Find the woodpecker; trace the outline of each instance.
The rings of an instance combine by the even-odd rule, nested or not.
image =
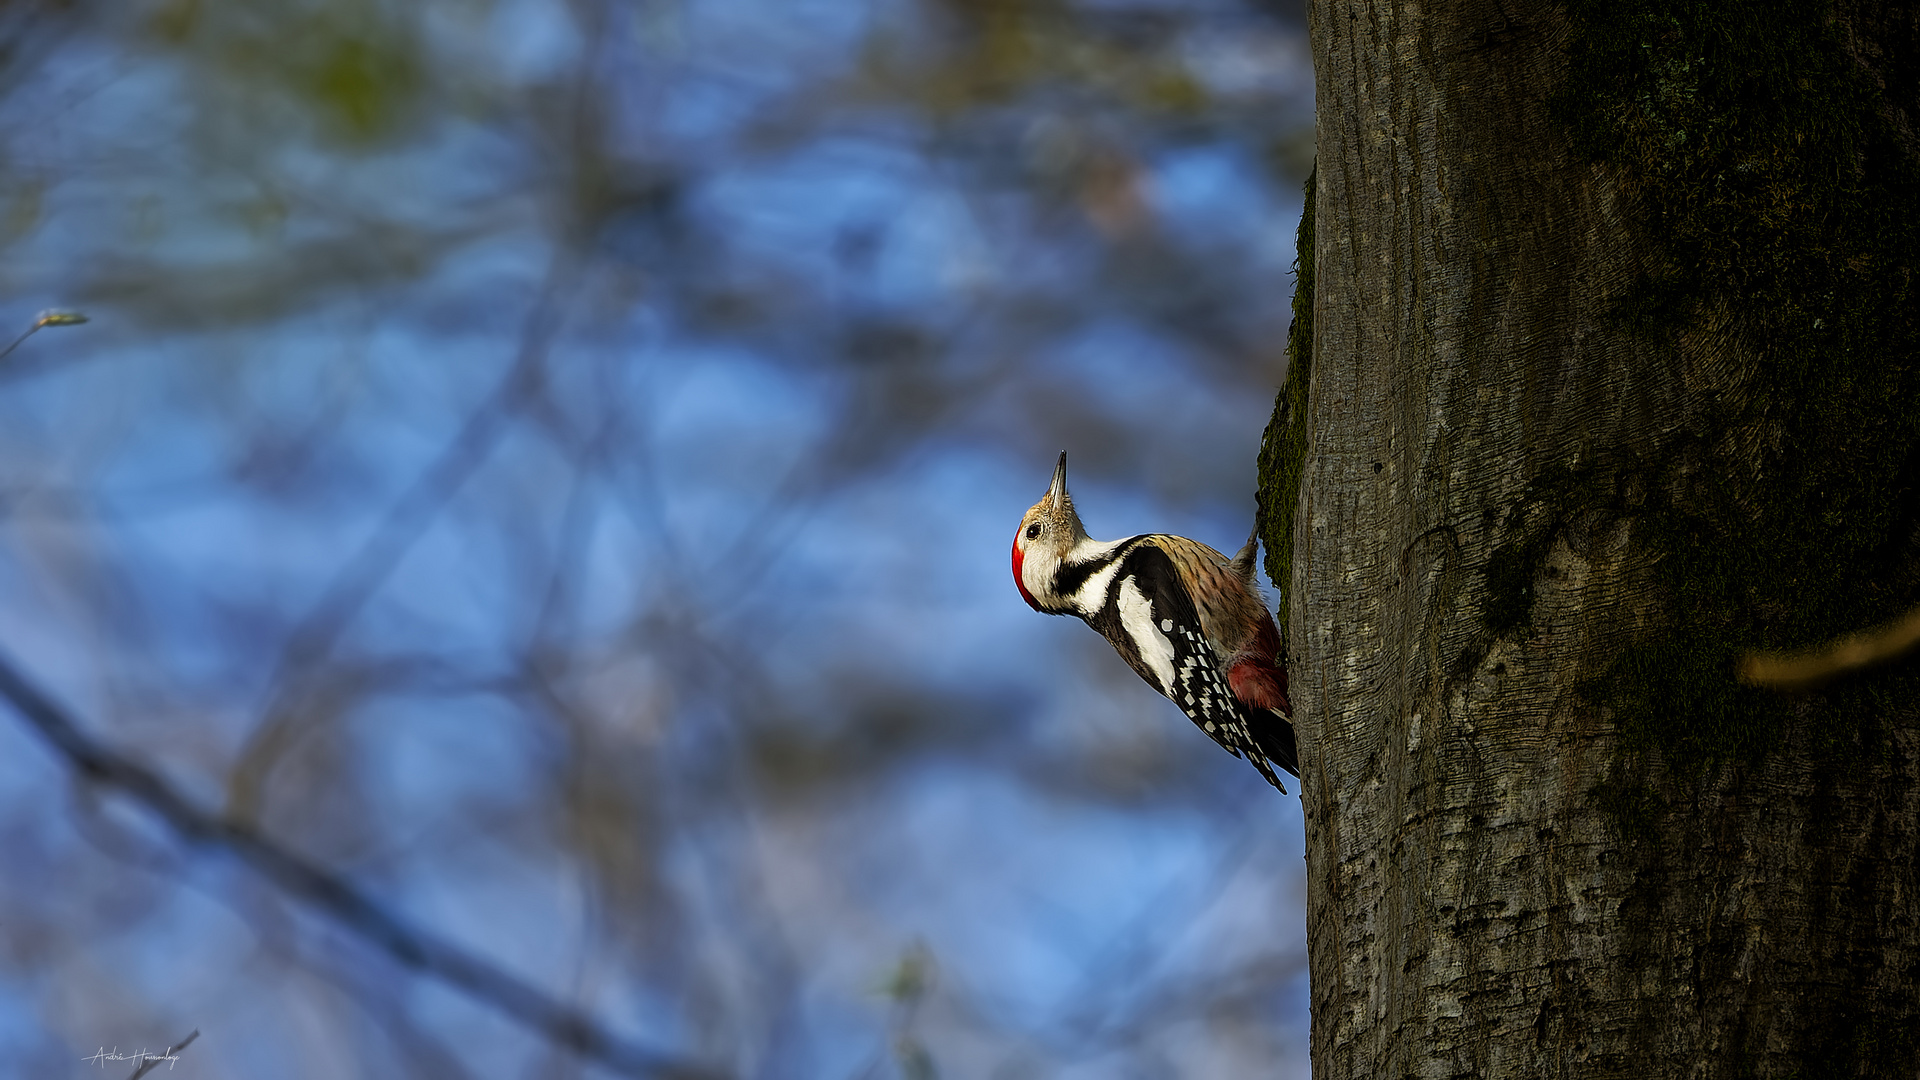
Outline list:
[[[1062,452],[1047,494],[1024,515],[1012,546],[1012,573],[1021,595],[1030,607],[1045,614],[1077,616],[1105,637],[1121,656],[1150,686],[1173,701],[1205,733],[1236,757],[1244,755],[1269,782],[1286,793],[1273,765],[1299,776],[1283,655],[1277,629],[1253,579],[1258,529],[1233,559],[1198,541],[1166,534],[1143,534],[1112,541],[1090,540],[1074,508],[1066,483],[1066,454]]]

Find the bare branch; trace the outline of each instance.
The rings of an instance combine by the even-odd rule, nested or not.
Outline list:
[[[131,1075],[129,1080],[139,1080],[163,1061],[170,1061],[176,1051],[184,1049],[191,1044],[201,1035],[197,1028],[178,1044],[170,1045],[159,1055],[144,1055],[142,1062]]]
[[[507,428],[519,401],[536,391],[549,347],[562,322],[560,300],[574,280],[572,260],[562,253],[557,261],[525,323],[517,356],[505,374],[413,485],[390,507],[380,525],[346,561],[290,636],[285,652],[287,665],[296,668],[317,663],[328,655],[342,633],[446,503],[486,459]]]
[[[1812,689],[1836,677],[1898,658],[1920,645],[1920,607],[1916,607],[1899,618],[1880,627],[1844,636],[1818,648],[1793,653],[1752,650],[1741,659],[1739,678],[1747,683],[1779,690],[1805,690]]]
[[[83,733],[68,715],[21,673],[8,656],[0,653],[0,692],[84,779],[119,791],[157,814],[188,842],[229,852],[280,889],[404,965],[443,982],[586,1059],[628,1076],[677,1080],[717,1080],[722,1074],[616,1037],[591,1018],[476,955],[410,923],[376,903],[349,880],[282,847],[254,827],[200,811],[153,770],[109,748]]]
[[[386,513],[371,535],[338,568],[315,603],[291,631],[269,685],[269,698],[260,725],[249,735],[229,784],[228,810],[237,817],[250,817],[257,809],[258,792],[298,729],[295,701],[307,687],[304,678],[329,658],[342,635],[451,498],[482,465],[510,427],[522,400],[538,395],[548,351],[564,320],[565,296],[572,289],[579,267],[568,251],[556,252],[536,301],[526,317],[514,362],[436,457]]]
[[[50,310],[43,313],[22,333],[3,349],[0,349],[0,361],[13,352],[30,337],[41,329],[50,326],[57,327],[83,324],[89,321],[88,317],[82,313],[69,311]]]

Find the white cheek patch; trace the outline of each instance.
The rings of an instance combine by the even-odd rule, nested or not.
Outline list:
[[[1138,650],[1142,660],[1157,678],[1161,693],[1169,694],[1173,686],[1174,668],[1174,650],[1171,642],[1155,623],[1150,603],[1138,587],[1133,577],[1129,576],[1120,582],[1117,600],[1117,608],[1122,626]]]
[[[1043,599],[1051,595],[1051,580],[1044,580],[1049,576],[1042,571],[1043,560],[1024,558],[1021,567],[1022,584],[1030,595]]]

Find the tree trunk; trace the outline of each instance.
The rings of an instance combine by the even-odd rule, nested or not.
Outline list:
[[[1318,78],[1318,167],[1304,234],[1293,370],[1262,459],[1262,508],[1270,572],[1285,588],[1306,817],[1315,1077],[1920,1077],[1920,774],[1914,665],[1896,665],[1793,698],[1736,684],[1733,661],[1743,649],[1804,647],[1886,620],[1920,599],[1920,393],[1913,271],[1920,258],[1916,15],[1729,3],[1713,10],[1642,0],[1545,5],[1505,0],[1313,0],[1309,17]]]

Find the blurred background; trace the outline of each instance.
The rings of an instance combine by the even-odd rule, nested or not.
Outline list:
[[[1299,805],[1205,739],[1080,623],[1027,610],[1008,577],[1011,534],[1067,448],[1077,503],[1095,537],[1173,530],[1233,552],[1251,526],[1258,440],[1280,382],[1300,192],[1311,158],[1312,79],[1299,0],[17,0],[0,9],[0,337],[10,340],[48,309],[84,311],[87,325],[45,328],[0,362],[0,650],[102,743],[150,766],[186,798],[348,878],[386,909],[592,1016],[618,1038],[748,1078],[1305,1076],[1307,1024]],[[218,844],[194,844],[114,786],[87,782],[10,708],[0,707],[0,1073],[126,1076],[128,1063],[82,1060],[199,1037],[164,1076],[613,1076],[259,874]]]

